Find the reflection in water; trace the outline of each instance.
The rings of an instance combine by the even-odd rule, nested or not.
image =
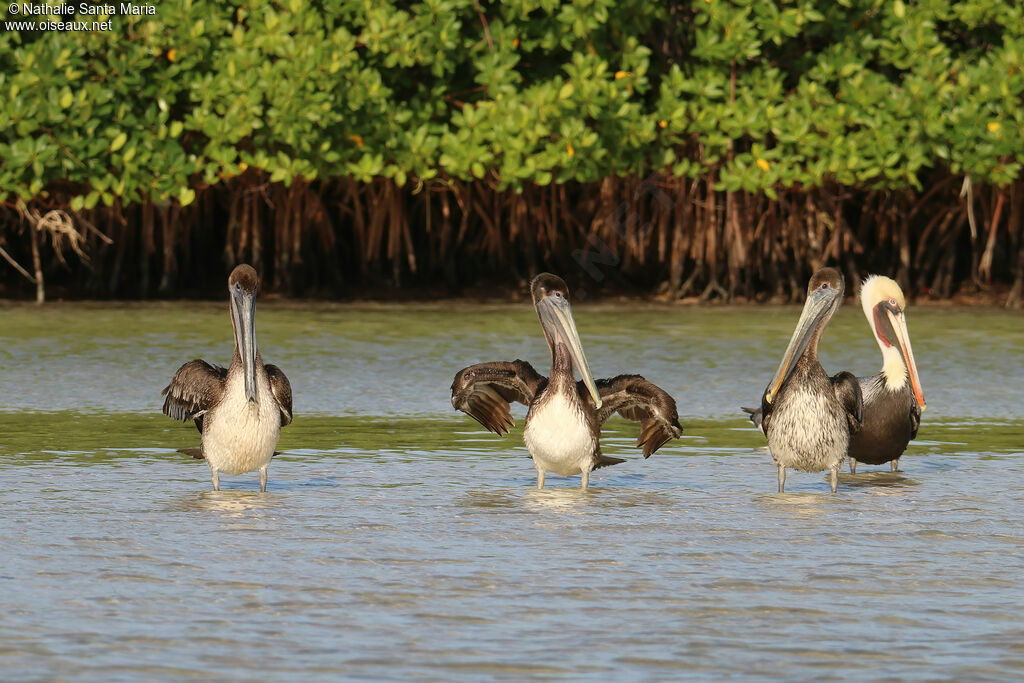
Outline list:
[[[866,470],[855,475],[845,474],[840,474],[839,480],[842,485],[853,487],[868,487],[882,489],[900,489],[918,486],[920,482],[907,476],[905,472],[877,471]]]
[[[258,510],[268,510],[282,507],[282,501],[271,492],[262,494],[257,491],[225,489],[222,484],[221,491],[205,491],[195,496],[188,496],[182,501],[182,505],[179,509],[183,511],[191,510],[220,513],[232,517],[245,517],[248,513]]]
[[[509,511],[521,507],[522,497],[514,493],[506,491],[492,491],[470,490],[460,500],[459,505],[473,509]]]
[[[595,509],[594,498],[589,490],[583,490],[579,487],[570,489],[549,487],[543,490],[534,489],[523,493],[523,504],[527,510],[538,512],[549,512],[565,514],[577,514]]]

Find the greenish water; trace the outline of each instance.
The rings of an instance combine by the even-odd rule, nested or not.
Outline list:
[[[761,437],[736,409],[755,404],[785,345],[799,311],[791,307],[698,309],[637,305],[578,306],[575,318],[596,376],[638,371],[676,396],[686,434],[645,462],[632,446],[634,424],[610,421],[602,440],[604,452],[629,461],[594,473],[590,491],[578,491],[578,478],[551,478],[540,493],[518,427],[502,440],[450,408],[449,385],[458,368],[483,360],[525,358],[543,370],[548,353],[529,305],[343,306],[259,302],[256,332],[264,358],[283,367],[295,389],[295,423],[284,430],[266,494],[257,491],[255,474],[221,478],[225,490],[211,492],[207,467],[175,450],[199,444],[196,430],[161,416],[159,392],[179,364],[195,356],[226,364],[232,348],[226,305],[0,306],[3,389],[0,396],[0,666],[4,679],[287,678],[520,679],[524,677],[635,679],[694,677],[1007,679],[1024,674],[1024,631],[1018,613],[1024,594],[1024,533],[1019,504],[1024,490],[1024,351],[1021,314],[985,309],[910,309],[909,324],[929,407],[897,474],[877,469],[843,477],[834,496],[821,475],[792,473],[786,495],[775,494],[775,471]],[[876,373],[880,355],[860,312],[847,305],[826,332],[821,355],[826,369]]]

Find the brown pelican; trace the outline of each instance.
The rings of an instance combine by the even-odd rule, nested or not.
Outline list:
[[[844,371],[830,378],[818,362],[818,343],[825,327],[841,303],[844,290],[844,281],[840,272],[831,268],[822,268],[813,275],[808,286],[807,300],[778,370],[764,392],[761,403],[762,427],[767,437],[770,451],[778,467],[779,493],[784,492],[787,466],[804,471],[830,471],[831,492],[836,491],[839,469],[846,455],[851,435],[859,429],[862,421],[863,401],[860,386],[852,373]]]
[[[855,474],[857,461],[875,465],[891,462],[891,471],[896,471],[899,459],[911,439],[916,437],[922,412],[926,405],[914,358],[905,316],[905,298],[898,284],[890,278],[882,276],[870,276],[864,282],[861,292],[861,306],[883,355],[883,368],[877,376],[858,378],[864,402],[863,426],[851,439],[849,446],[850,471]]]
[[[564,476],[582,474],[581,488],[587,489],[591,470],[620,463],[625,460],[601,455],[599,439],[601,426],[614,412],[642,424],[636,444],[647,458],[670,439],[681,436],[675,401],[663,390],[638,375],[622,375],[609,379],[594,380],[583,352],[568,300],[568,290],[561,278],[544,272],[531,282],[532,299],[551,352],[551,377],[544,378],[526,361],[481,363],[462,369],[452,383],[452,404],[498,435],[505,435],[513,424],[510,409],[511,401],[517,401],[529,407],[524,430],[524,440],[536,467],[538,489],[543,489],[546,471]],[[582,381],[575,381],[574,370],[580,373]]]
[[[231,364],[227,369],[196,359],[181,366],[161,395],[166,395],[162,411],[171,418],[183,421],[194,420],[202,440],[198,457],[204,457],[210,468],[214,490],[219,490],[219,473],[238,474],[259,470],[260,490],[266,491],[268,466],[279,438],[280,428],[292,422],[292,393],[288,379],[277,366],[263,364],[255,343],[254,316],[258,279],[256,271],[250,265],[238,265],[228,279],[231,318],[234,331],[235,347]]]

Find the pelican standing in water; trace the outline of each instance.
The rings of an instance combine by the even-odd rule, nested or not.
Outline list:
[[[779,493],[784,492],[786,469],[790,467],[803,471],[830,471],[831,491],[836,492],[839,470],[846,456],[851,436],[862,424],[863,402],[861,388],[853,374],[844,370],[831,378],[826,374],[818,359],[818,345],[824,329],[842,302],[845,283],[840,272],[831,268],[822,268],[813,275],[808,286],[807,299],[797,325],[777,371],[763,394],[761,404],[762,428],[767,437],[770,452],[778,467]]]
[[[531,284],[532,299],[551,353],[550,377],[543,377],[526,361],[478,363],[458,372],[452,384],[452,405],[499,435],[507,434],[513,424],[510,408],[512,400],[529,406],[524,429],[524,440],[537,470],[537,488],[543,490],[546,471],[566,476],[581,474],[581,489],[587,489],[591,470],[624,462],[601,454],[599,438],[602,425],[614,413],[641,423],[641,433],[636,442],[646,459],[668,441],[681,435],[675,401],[663,390],[638,375],[622,375],[609,379],[594,380],[584,354],[568,300],[568,288],[559,277],[545,273],[534,278]],[[574,371],[578,371],[583,380],[576,382]]]
[[[238,474],[259,470],[260,491],[266,491],[268,466],[274,454],[281,428],[292,422],[292,392],[288,379],[277,366],[263,363],[255,342],[254,316],[258,281],[257,272],[250,265],[239,265],[231,273],[228,282],[231,318],[234,331],[235,345],[232,361],[227,369],[196,359],[181,366],[161,394],[166,396],[162,411],[171,418],[183,421],[194,420],[201,435],[201,447],[197,456],[205,459],[210,468],[214,491],[220,489],[219,473]]]
[[[888,277],[872,275],[863,284],[860,297],[863,310],[882,353],[883,365],[881,372],[875,376],[859,378],[864,404],[862,428],[852,437],[849,445],[850,471],[855,474],[857,461],[877,466],[889,462],[893,472],[897,471],[899,459],[909,443],[917,434],[921,415],[926,405],[910,341],[905,314],[906,302],[900,286]]]

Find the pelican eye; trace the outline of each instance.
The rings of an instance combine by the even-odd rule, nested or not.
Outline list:
[[[822,284],[819,289],[824,290],[829,288],[829,286],[827,282],[822,283]]]

